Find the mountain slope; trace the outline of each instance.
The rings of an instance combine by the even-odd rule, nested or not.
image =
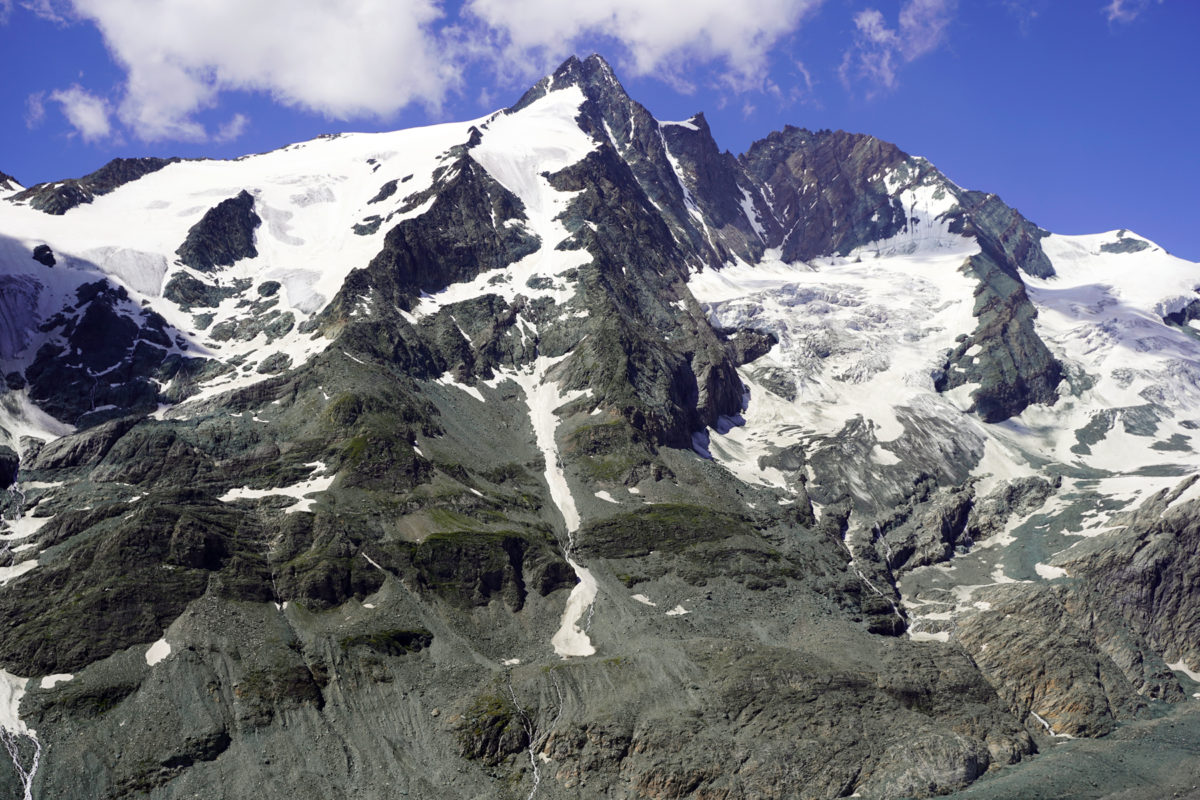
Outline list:
[[[570,59],[509,108],[478,120],[394,133],[329,137],[234,161],[121,162],[78,181],[20,190],[0,199],[1,476],[6,480],[0,602],[10,626],[0,645],[8,702],[0,727],[15,756],[4,791],[38,797],[431,796],[892,797],[950,792],[1069,736],[1096,736],[1186,703],[1200,654],[1191,632],[1195,450],[1196,267],[1125,231],[1091,237],[1051,236],[991,195],[962,190],[927,162],[867,136],[785,129],[736,157],[718,150],[703,119],[662,123],[629,97],[602,58]]]

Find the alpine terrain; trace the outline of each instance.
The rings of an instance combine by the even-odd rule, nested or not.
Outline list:
[[[1200,767],[1200,269],[1127,230],[1068,237],[1045,232],[994,195],[960,188],[927,161],[867,135],[785,128],[736,156],[718,150],[703,116],[665,123],[630,98],[602,58],[570,59],[508,108],[474,121],[387,133],[334,135],[233,161],[118,159],[86,177],[27,187],[0,173],[0,740],[0,798],[679,798],[1122,797],[1196,796]]]

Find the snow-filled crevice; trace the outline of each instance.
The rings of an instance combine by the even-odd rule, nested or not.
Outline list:
[[[590,612],[598,591],[598,584],[591,572],[574,559],[575,535],[580,525],[580,518],[566,478],[555,437],[559,421],[555,410],[587,392],[578,391],[563,394],[556,381],[548,376],[549,371],[566,357],[551,358],[539,356],[530,369],[519,372],[505,372],[504,375],[520,385],[524,391],[537,446],[545,461],[545,479],[553,502],[562,516],[566,537],[563,547],[563,556],[577,576],[578,582],[569,595],[559,628],[550,641],[556,653],[564,658],[593,655],[596,651],[586,631],[586,623],[580,624]]]

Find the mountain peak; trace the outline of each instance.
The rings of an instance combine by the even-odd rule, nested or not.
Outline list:
[[[17,191],[23,188],[19,181],[14,177],[4,172],[0,171],[0,190],[9,191]]]
[[[579,85],[583,87],[599,84],[608,85],[619,84],[613,70],[606,60],[598,54],[594,53],[582,60],[573,55],[561,64],[551,76],[553,89],[562,88],[569,85]]]
[[[582,90],[585,96],[594,101],[606,98],[611,101],[614,97],[622,99],[626,102],[633,102],[619,81],[611,67],[604,58],[597,54],[593,54],[582,60],[573,55],[568,58],[552,73],[541,80],[522,96],[519,101],[507,110],[510,114],[521,110],[550,92],[576,86]]]

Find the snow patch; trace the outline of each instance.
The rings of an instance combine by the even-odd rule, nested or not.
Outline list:
[[[441,385],[457,387],[480,402],[486,402],[484,397],[480,391],[475,387],[464,384],[456,381],[452,373],[448,371],[440,376],[435,382]]]
[[[676,126],[685,128],[692,131],[700,131],[699,127],[689,120],[685,120],[683,121],[657,121],[660,126]]]
[[[1054,732],[1049,722],[1031,709],[1030,714],[1042,725],[1049,735],[1055,738],[1059,738],[1072,739],[1076,737],[1068,734],[1059,734]]]
[[[3,520],[4,533],[0,535],[0,541],[13,541],[30,537],[51,521],[52,517],[38,517],[32,516],[32,512],[27,512],[15,520]]]
[[[74,674],[62,673],[49,675],[42,677],[40,684],[40,688],[44,690],[51,689],[60,683],[70,682],[74,677]]]
[[[151,644],[145,654],[145,659],[147,664],[152,667],[161,662],[171,654],[171,645],[163,638]]]
[[[0,586],[1,586],[14,579],[29,572],[39,565],[35,557],[6,567],[0,567]]]
[[[1200,682],[1200,672],[1191,670],[1186,664],[1183,658],[1174,663],[1168,663],[1167,667],[1172,670],[1177,672],[1181,672],[1193,681]]]
[[[25,693],[29,679],[16,676],[0,668],[0,727],[11,733],[29,736],[33,736],[35,732],[29,729],[19,716],[19,705]]]
[[[305,481],[289,486],[270,489],[253,489],[246,487],[231,489],[218,498],[221,502],[231,502],[241,499],[259,499],[271,496],[289,496],[297,499],[297,502],[284,509],[284,513],[307,512],[315,505],[316,499],[313,495],[327,490],[332,484],[336,476],[331,474],[322,476],[314,476]],[[314,468],[314,473],[325,469],[325,465],[321,462],[306,465]]]
[[[1063,568],[1041,563],[1037,563],[1034,568],[1036,573],[1041,577],[1047,580],[1051,580],[1068,576],[1067,571]]]

